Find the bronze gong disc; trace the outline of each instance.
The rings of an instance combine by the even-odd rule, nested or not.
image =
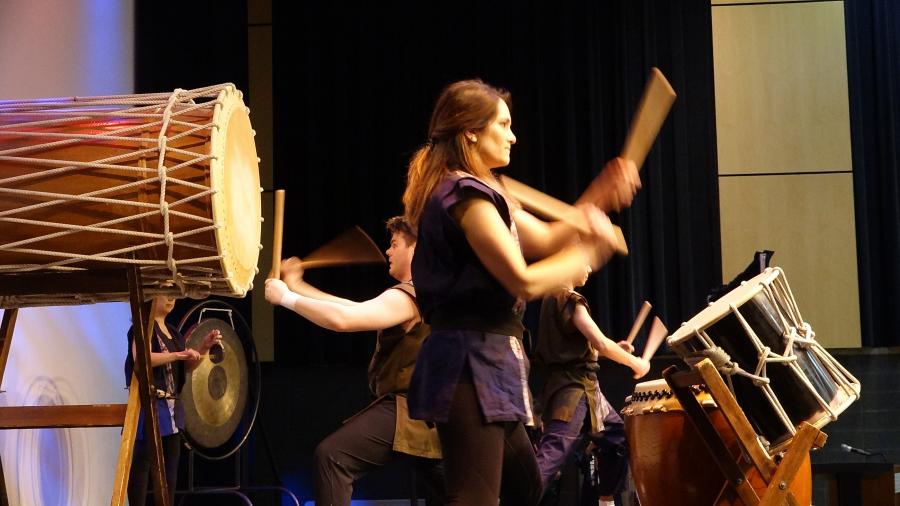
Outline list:
[[[234,433],[241,420],[247,400],[248,376],[246,359],[241,341],[234,329],[226,322],[217,318],[208,318],[201,321],[186,332],[185,339],[187,347],[198,349],[204,337],[211,331],[218,330],[221,335],[221,347],[213,346],[208,355],[202,358],[198,366],[188,374],[181,395],[185,413],[185,431],[192,442],[206,448],[216,448],[227,442]]]

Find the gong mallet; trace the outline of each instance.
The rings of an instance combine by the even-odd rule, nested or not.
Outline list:
[[[626,339],[627,343],[631,344],[635,338],[638,332],[644,323],[647,317],[652,306],[648,301],[644,301],[640,310]]]
[[[623,158],[634,162],[638,170],[640,170],[653,144],[660,129],[668,114],[677,95],[665,77],[658,68],[653,67],[634,115],[622,149],[619,156]],[[602,187],[599,173],[576,202],[602,202]],[[602,209],[608,212],[610,209]]]
[[[586,234],[591,234],[592,232],[582,212],[577,208],[528,186],[514,179],[501,175],[499,179],[508,192],[526,208],[550,219],[564,222],[570,225],[580,232]],[[621,229],[613,224],[616,240],[614,246],[615,252],[623,256],[628,256],[628,247]]]
[[[660,346],[662,342],[669,332],[666,327],[658,317],[654,317],[648,336],[642,356],[643,359],[649,361],[653,356]]]
[[[284,204],[285,190],[276,190],[274,196],[274,220],[273,239],[272,266],[268,278],[280,279],[280,274],[281,255],[282,249],[283,225]]]

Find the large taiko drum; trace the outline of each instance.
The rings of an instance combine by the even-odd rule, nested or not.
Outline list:
[[[780,268],[767,268],[764,272],[723,296],[683,325],[667,339],[668,345],[690,365],[708,357],[716,365],[763,444],[773,455],[789,445],[800,422],[806,422],[818,428],[832,421],[860,396],[860,383],[819,344],[810,325],[803,320],[784,273]]]
[[[170,93],[9,101],[0,101],[0,273],[108,268],[131,264],[140,266],[146,293],[201,297],[211,294],[242,296],[252,287],[260,248],[261,210],[258,159],[247,109],[238,90],[228,84]],[[0,294],[0,307],[125,299],[128,294],[82,294],[74,300],[54,300],[53,294],[10,297]]]
[[[631,469],[640,502],[642,506],[707,506],[744,505],[734,494],[719,497],[726,480],[698,432],[685,414],[681,405],[664,380],[656,380],[637,384],[633,395],[627,398],[622,412],[629,445]],[[764,494],[766,485],[756,468],[742,458],[738,438],[709,394],[694,386],[694,395],[706,411],[714,427],[760,497]],[[811,461],[807,456],[790,487],[799,504],[811,504]]]

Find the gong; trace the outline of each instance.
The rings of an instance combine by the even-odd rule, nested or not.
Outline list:
[[[203,356],[198,366],[188,374],[181,395],[185,412],[185,433],[192,444],[206,448],[216,448],[229,441],[242,419],[248,396],[248,373],[244,347],[238,335],[229,323],[221,319],[213,317],[202,320],[185,333],[186,347],[198,349],[205,336],[214,329],[221,333],[221,346],[213,346],[207,355]]]

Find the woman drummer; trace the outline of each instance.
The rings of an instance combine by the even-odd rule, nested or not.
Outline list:
[[[436,423],[443,448],[449,504],[494,505],[501,494],[502,476],[504,504],[536,504],[540,496],[540,479],[534,453],[523,426],[533,422],[527,379],[528,364],[521,344],[523,300],[535,298],[580,279],[588,268],[596,269],[611,256],[615,239],[609,219],[593,205],[582,207],[593,233],[579,236],[569,225],[544,223],[527,213],[507,197],[491,170],[508,165],[515,136],[512,132],[508,93],[477,80],[454,82],[441,93],[431,116],[427,143],[411,158],[404,200],[407,219],[418,231],[417,249],[412,268],[421,313],[433,330],[421,350],[408,395],[411,417]],[[617,208],[630,203],[639,182],[634,164],[614,159],[604,170],[608,175],[607,195]]]

